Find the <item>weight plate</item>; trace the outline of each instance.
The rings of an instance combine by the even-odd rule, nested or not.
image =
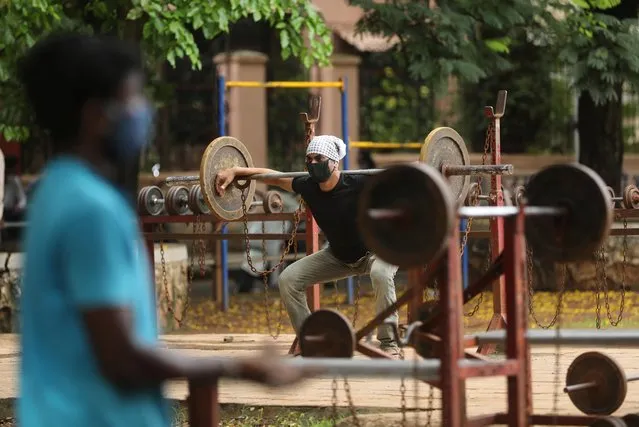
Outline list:
[[[142,196],[141,199],[143,205],[141,209],[149,215],[156,216],[160,214],[163,210],[164,206],[163,198],[164,200],[164,195],[162,191],[159,187],[155,186],[148,186],[143,189],[144,191],[143,195],[141,194],[138,199]]]
[[[431,166],[419,163],[393,166],[369,177],[359,198],[358,213],[358,227],[365,245],[382,260],[402,268],[425,265],[442,251],[446,245],[456,220],[455,209],[455,200],[444,177]],[[388,210],[402,210],[406,213],[400,218],[374,218],[369,213],[371,209]]]
[[[263,201],[263,208],[265,212],[269,214],[272,213],[281,213],[283,210],[283,201],[281,196],[279,192],[275,191],[268,191],[264,200]]]
[[[184,215],[189,213],[188,198],[189,200],[189,191],[187,187],[183,186],[174,186],[170,187],[167,193],[165,203],[165,207],[169,215]]]
[[[590,382],[597,382],[596,386],[568,393],[570,399],[577,409],[589,415],[609,415],[615,412],[624,402],[627,391],[627,383],[624,371],[618,363],[610,357],[599,352],[587,352],[580,355],[572,362],[567,371],[566,378],[566,386]]]
[[[622,417],[623,421],[625,422],[627,427],[639,427],[639,414],[635,413],[636,414],[628,414]]]
[[[515,187],[513,197],[513,201],[516,206],[520,206],[523,203],[525,195],[525,187],[520,185],[520,186]]]
[[[244,145],[236,138],[225,136],[214,139],[206,148],[200,164],[200,183],[205,200],[212,214],[222,221],[232,221],[243,217],[242,198],[241,200],[242,191],[235,184],[227,187],[223,196],[219,196],[215,189],[215,179],[218,172],[222,170],[237,166],[242,167],[253,167],[252,157]],[[248,209],[255,193],[256,182],[250,179],[248,187],[244,192],[246,209]]]
[[[149,215],[149,213],[146,209],[146,194],[148,190],[148,187],[144,186],[146,187],[141,188],[139,192],[138,191],[137,204],[137,210],[140,215]]]
[[[609,198],[609,202],[612,208],[614,209],[615,205],[615,201],[614,200],[615,194],[613,188],[609,186],[606,186],[606,190],[610,199]]]
[[[448,127],[439,127],[430,132],[426,138],[420,152],[420,161],[433,167],[441,173],[443,165],[458,166],[465,166],[470,165],[469,155],[465,144],[462,137],[453,129]],[[470,186],[470,175],[463,176],[451,176],[446,178],[455,198],[456,198],[458,206],[464,203]]]
[[[567,214],[559,216],[531,216],[526,219],[526,238],[534,253],[557,262],[570,262],[592,258],[594,251],[599,249],[608,236],[614,214],[609,202],[609,197],[602,179],[588,167],[578,164],[563,164],[546,167],[532,177],[526,187],[526,199],[529,206],[558,207],[567,209]]]
[[[305,321],[300,329],[299,336],[300,349],[302,357],[352,358],[354,353],[356,344],[355,332],[353,329],[349,320],[340,313],[332,309],[322,309],[312,313]]]
[[[628,185],[624,191],[623,203],[625,208],[630,209],[635,209],[639,208],[639,195],[639,191],[635,185]]]
[[[591,424],[590,423],[590,427],[626,427],[627,425],[623,419],[615,417],[601,417]]]
[[[192,186],[189,190],[189,196],[188,201],[189,207],[194,214],[198,215],[202,214],[205,215],[210,213],[210,210],[204,199],[201,186],[198,184]]]
[[[466,197],[466,203],[465,201],[466,206],[476,206],[479,202],[479,197],[481,194],[481,186],[476,182],[475,182],[470,185],[468,193]]]

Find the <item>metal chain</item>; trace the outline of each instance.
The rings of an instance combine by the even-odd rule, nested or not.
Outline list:
[[[357,427],[361,427],[361,425],[360,421],[357,416],[357,413],[355,409],[355,405],[354,405],[350,388],[350,384],[348,382],[346,377],[344,377],[343,384],[349,407],[349,412],[350,412],[353,419],[354,425]]]
[[[271,303],[269,297],[268,274],[262,274],[264,299],[264,306],[265,316],[269,333],[273,339],[277,339],[281,332],[283,320],[283,303],[281,298],[279,299],[278,308],[278,318],[275,335],[272,332],[270,310]],[[267,266],[266,241],[263,237],[262,242],[262,261],[265,269]],[[266,234],[265,225],[265,221],[262,221],[262,234]]]
[[[465,317],[472,317],[476,314],[480,307],[483,301],[485,295],[483,291],[481,291],[478,298],[477,302],[471,311],[467,313],[463,313]],[[485,272],[486,270],[487,272],[490,267],[491,263],[491,253],[492,247],[489,243],[488,247],[487,256],[485,260]]]
[[[487,128],[485,138],[482,157],[482,165],[486,164],[488,153],[491,147],[491,143],[494,138],[494,123],[491,119]],[[466,226],[462,240],[460,252],[460,256],[463,256],[472,225],[473,219],[472,217],[467,219]],[[477,303],[469,313],[464,314],[465,317],[473,317],[479,309],[483,301],[484,295],[483,289],[480,293]],[[477,182],[480,188],[482,183],[482,176],[478,175]],[[489,245],[488,254],[488,259],[490,262],[491,248]],[[475,202],[476,205],[478,203],[478,199]]]
[[[178,327],[181,327],[186,318],[187,311],[190,305],[190,296],[192,285],[193,273],[193,253],[190,258],[190,270],[187,274],[187,286],[184,303],[182,309],[181,315],[178,318],[172,305],[176,298],[171,301],[168,283],[164,246],[164,242],[160,241],[161,270],[164,293],[164,298],[167,304],[167,310],[172,317],[177,323]],[[199,224],[199,216],[197,216],[196,221],[193,225],[193,231],[195,234],[198,230]],[[164,227],[160,223],[159,228],[160,232],[162,232]],[[193,240],[192,249],[193,250],[195,243]]]
[[[616,327],[622,321],[625,303],[625,288],[626,272],[627,252],[628,246],[627,239],[627,235],[624,233],[622,247],[623,258],[622,267],[622,275],[621,292],[619,310],[616,319],[613,319],[610,307],[608,283],[607,275],[605,265],[605,254],[603,244],[600,250],[600,268],[602,280],[601,282],[604,292],[604,300],[607,313],[607,317],[611,326]],[[624,217],[623,222],[624,232],[627,230],[627,219]],[[600,326],[600,319],[598,323],[599,324],[598,329]],[[596,292],[599,293],[599,288]]]
[[[334,377],[332,383],[332,418],[333,426],[337,426],[337,390],[338,386],[336,377]]]
[[[243,219],[245,243],[245,249],[248,263],[251,270],[254,274],[261,276],[264,284],[264,307],[269,333],[273,339],[277,339],[281,332],[283,316],[283,308],[281,298],[279,301],[279,320],[276,329],[276,333],[273,335],[270,317],[270,302],[268,294],[268,275],[278,269],[283,263],[290,250],[293,245],[297,248],[296,236],[301,216],[303,202],[301,199],[297,210],[294,213],[294,222],[291,236],[286,245],[277,264],[268,269],[264,266],[265,270],[261,271],[255,268],[250,252],[250,244],[248,226],[248,217],[246,203],[246,192],[242,190],[241,196],[243,215]],[[266,241],[262,240],[262,246],[264,258],[266,262],[264,246]],[[264,233],[264,221],[262,227]]]
[[[543,329],[548,329],[555,325],[558,319],[566,289],[566,275],[564,272],[564,276],[560,283],[558,290],[558,300],[552,320],[546,325],[541,324],[534,310],[534,295],[535,291],[533,261],[533,253],[531,248],[526,244],[527,258],[528,293],[529,296],[528,301],[529,312],[537,326]]]

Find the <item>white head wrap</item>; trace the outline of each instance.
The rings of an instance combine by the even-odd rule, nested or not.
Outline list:
[[[332,135],[320,135],[314,137],[308,145],[307,147],[306,154],[318,154],[326,156],[327,158],[337,162],[346,156],[346,146],[342,139]]]

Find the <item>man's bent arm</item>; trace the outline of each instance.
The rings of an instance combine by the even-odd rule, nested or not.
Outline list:
[[[237,178],[238,177],[249,176],[259,174],[276,174],[281,172],[266,168],[256,168],[238,167],[234,167],[233,172]],[[279,187],[284,190],[289,192],[293,192],[292,184],[293,178],[275,178],[271,179],[261,179],[260,181],[265,183],[268,185],[274,185]]]

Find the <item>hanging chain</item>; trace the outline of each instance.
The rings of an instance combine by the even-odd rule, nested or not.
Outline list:
[[[242,190],[241,196],[243,215],[243,219],[245,243],[245,249],[248,263],[251,270],[254,274],[261,276],[264,284],[264,307],[269,333],[273,339],[277,339],[281,332],[283,316],[283,307],[281,298],[279,301],[279,320],[276,329],[276,333],[273,335],[270,317],[270,301],[268,293],[268,278],[269,274],[280,268],[293,245],[297,248],[296,238],[303,205],[303,201],[300,201],[298,208],[294,213],[294,222],[291,236],[284,249],[277,264],[266,270],[266,259],[265,242],[263,238],[262,243],[263,257],[264,265],[264,270],[260,271],[255,268],[250,252],[250,244],[248,226],[248,219],[246,197],[246,192]],[[264,234],[264,222],[262,222],[262,230]]]
[[[555,325],[558,319],[561,308],[562,307],[566,289],[566,273],[564,273],[563,278],[560,282],[558,289],[558,300],[553,318],[548,324],[544,325],[539,321],[534,309],[534,292],[535,294],[533,259],[533,253],[531,248],[526,244],[527,258],[528,293],[529,296],[528,301],[529,312],[537,326],[543,329],[548,329]]]
[[[167,304],[167,310],[179,327],[181,327],[186,318],[187,311],[190,305],[190,296],[194,272],[194,255],[192,252],[190,259],[190,266],[189,271],[187,274],[187,287],[181,314],[178,318],[176,314],[173,305],[176,300],[176,296],[171,300],[168,281],[166,263],[164,246],[164,242],[160,241],[161,270],[164,293],[164,298]],[[197,216],[196,221],[193,225],[193,233],[197,233],[199,230],[199,216]],[[161,223],[159,226],[159,231],[162,232],[164,228]],[[195,241],[193,241],[191,247],[193,252],[195,245]]]
[[[483,301],[484,297],[484,292],[482,291],[479,295],[477,302],[473,308],[470,312],[464,314],[465,317],[472,317],[476,314],[480,307]],[[486,270],[487,272],[490,267],[491,263],[491,253],[492,247],[490,243],[488,246],[487,256],[485,260],[485,272]]]
[[[331,401],[332,405],[332,418],[333,426],[337,426],[337,392],[338,386],[336,377],[333,378],[331,389],[332,387],[332,397]]]
[[[349,407],[349,411],[353,419],[354,425],[357,427],[361,427],[360,419],[358,419],[350,388],[350,384],[348,382],[346,377],[344,377],[343,384]]]
[[[494,123],[491,119],[487,128],[485,138],[482,157],[482,165],[485,165],[487,160],[487,156],[491,148],[491,144],[494,138]],[[470,232],[472,227],[473,217],[467,219],[466,226],[462,239],[460,252],[460,256],[463,256]],[[482,290],[475,306],[469,313],[464,314],[465,317],[471,317],[475,315],[479,309],[483,301],[484,295],[484,291]],[[479,188],[481,188],[482,180],[482,176],[478,175],[477,181]],[[489,245],[488,252],[488,260],[490,263],[491,252],[491,248]],[[475,202],[476,205],[479,201],[478,199]]]
[[[627,235],[624,233],[622,247],[623,258],[622,267],[621,293],[619,311],[615,320],[611,313],[609,296],[608,279],[606,269],[605,248],[605,244],[601,246],[596,256],[596,325],[597,329],[601,329],[601,307],[600,292],[603,291],[607,317],[611,326],[616,327],[622,321],[625,303],[625,288],[626,274],[627,252],[628,246],[627,239]],[[624,232],[627,230],[627,219],[624,217],[623,222]]]

